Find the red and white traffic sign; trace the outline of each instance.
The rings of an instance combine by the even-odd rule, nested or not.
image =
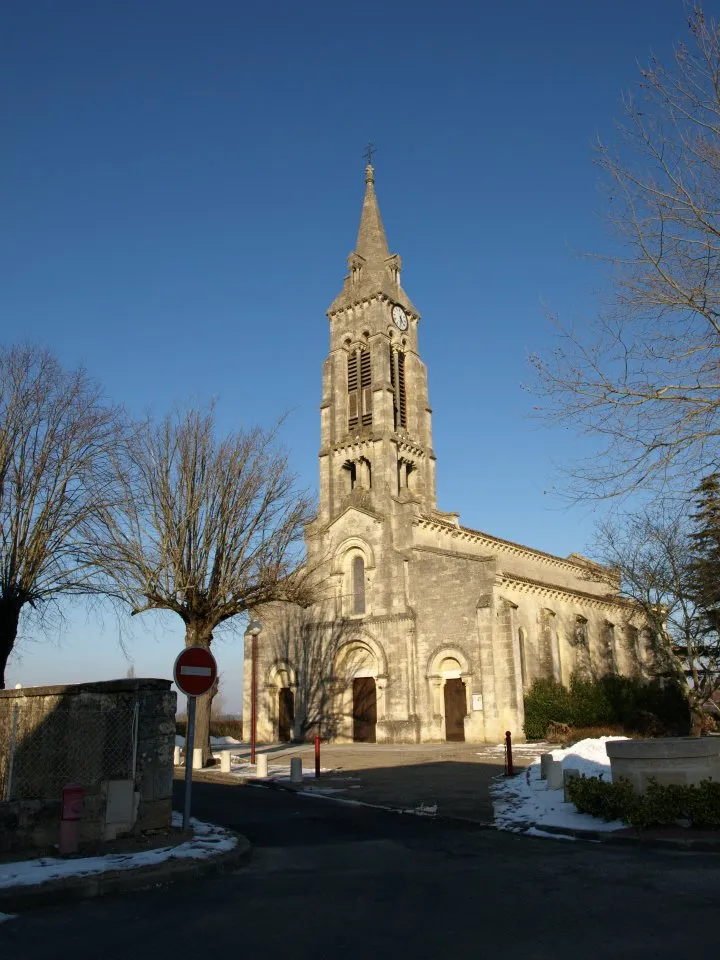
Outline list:
[[[190,697],[197,697],[206,694],[211,688],[217,676],[217,665],[213,654],[205,648],[196,646],[184,649],[177,658],[174,665],[174,681],[180,691]]]

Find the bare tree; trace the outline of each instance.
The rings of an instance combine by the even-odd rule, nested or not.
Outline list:
[[[224,693],[221,689],[223,678],[219,672],[208,696],[210,700],[209,711],[212,720],[218,720],[223,718],[227,712],[226,699]]]
[[[4,688],[4,676],[7,662],[16,640],[21,613],[28,606],[41,615],[49,603],[64,595],[90,593],[93,589],[92,567],[80,557],[80,545],[88,522],[109,495],[108,449],[117,441],[119,422],[116,411],[104,404],[100,389],[81,369],[68,373],[48,351],[32,346],[15,346],[0,351],[0,688]]]
[[[558,328],[558,345],[550,356],[531,358],[539,375],[539,389],[546,402],[540,414],[601,440],[599,453],[569,471],[575,496],[595,498],[622,494],[639,486],[700,479],[718,465],[720,428],[720,63],[720,27],[695,6],[689,19],[690,41],[677,46],[670,69],[654,57],[643,71],[637,92],[625,99],[619,146],[598,145],[596,158],[609,188],[609,219],[622,244],[618,256],[606,258],[613,268],[612,304],[607,312],[583,330]]]
[[[693,544],[686,507],[661,502],[635,514],[606,521],[599,526],[595,550],[602,563],[620,575],[621,595],[634,601],[634,606],[641,610],[648,628],[652,671],[655,675],[673,678],[682,688],[688,701],[695,734],[700,732],[706,719],[704,709],[720,686],[720,638],[717,633],[709,634],[703,622],[702,612],[698,607],[693,579]],[[597,568],[595,576],[601,576],[601,568]]]
[[[338,654],[351,635],[352,622],[342,618],[324,618],[317,608],[311,609],[287,605],[275,605],[274,609],[262,611],[263,621],[272,637],[272,657],[276,667],[290,669],[294,682],[294,736],[302,740],[312,733],[330,739],[336,736],[341,718],[337,714],[338,695],[350,681],[343,670]]]
[[[186,646],[210,647],[216,627],[259,605],[276,600],[306,601],[307,577],[299,567],[299,548],[304,525],[312,516],[309,495],[299,490],[285,455],[277,448],[275,432],[255,428],[218,438],[213,408],[206,412],[193,410],[168,416],[161,423],[146,422],[116,455],[116,467],[124,495],[120,502],[104,512],[94,560],[106,575],[109,593],[129,603],[133,614],[151,610],[169,610],[177,614],[185,625]],[[209,724],[211,696],[198,700],[194,747],[203,749],[203,762],[209,758]]]

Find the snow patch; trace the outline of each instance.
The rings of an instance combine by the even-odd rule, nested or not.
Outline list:
[[[511,779],[500,781],[491,789],[496,825],[499,829],[558,839],[558,834],[544,832],[542,827],[553,827],[600,831],[615,831],[627,826],[621,821],[605,822],[585,814],[579,814],[573,803],[565,803],[563,790],[549,790],[546,781],[540,780],[540,757],[538,756],[526,770]],[[561,762],[564,769],[575,768],[585,777],[597,776],[612,782],[610,763],[605,746],[608,741],[629,739],[611,736],[581,741],[566,749],[554,749],[549,751],[554,759]]]
[[[234,849],[238,839],[220,827],[190,818],[190,824],[194,834],[193,838],[178,845],[133,853],[63,859],[50,857],[9,863],[0,863],[0,890],[20,886],[35,886],[49,881],[81,876],[88,876],[155,865],[173,859],[203,859]],[[182,814],[172,812],[172,826],[182,826]]]
[[[242,745],[243,742],[230,736],[216,737],[210,736],[210,743],[212,748],[224,748]],[[184,748],[185,744],[185,737],[177,734],[175,736],[175,746],[178,747]]]

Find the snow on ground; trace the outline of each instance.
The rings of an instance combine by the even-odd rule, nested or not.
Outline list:
[[[605,822],[585,814],[580,814],[572,803],[565,803],[563,790],[549,790],[545,781],[540,780],[540,757],[538,756],[528,768],[513,778],[498,782],[492,789],[496,827],[501,829],[533,835],[556,836],[543,831],[544,827],[571,828],[581,830],[611,831],[623,828],[625,824],[620,821]],[[609,760],[605,747],[606,742],[626,737],[603,737],[583,740],[566,749],[554,749],[550,751],[554,760],[561,761],[564,769],[575,768],[585,777],[599,776],[608,781],[612,780]]]
[[[250,763],[246,757],[231,756],[231,773],[241,778],[256,778],[256,766]],[[269,763],[267,779],[275,781],[290,781],[290,762],[280,763]],[[303,778],[315,778],[314,762],[303,762]],[[321,773],[332,773],[332,768],[321,768]]]
[[[39,885],[48,881],[80,876],[87,876],[154,865],[173,859],[203,859],[234,849],[238,839],[220,827],[190,818],[194,835],[192,839],[176,846],[158,848],[135,853],[113,854],[101,856],[64,859],[51,857],[0,864],[0,889],[22,886]],[[173,826],[182,826],[182,815],[173,811]]]
[[[226,748],[241,745],[243,741],[241,741],[229,736],[224,736],[222,737],[210,737],[211,746],[216,749]],[[185,738],[179,735],[175,735],[175,745],[184,748],[185,742]]]
[[[546,742],[533,742],[531,743],[524,743],[512,744],[513,755],[521,756],[525,758],[529,755],[536,756],[540,753],[551,752],[557,745]],[[494,745],[490,745],[483,747],[478,753],[479,756],[500,756],[504,757],[505,751],[505,743]]]

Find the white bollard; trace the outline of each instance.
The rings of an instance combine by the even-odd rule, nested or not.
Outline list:
[[[202,769],[202,748],[193,748],[193,769]]]
[[[553,762],[553,758],[551,753],[546,753],[540,755],[540,780],[547,780],[547,771],[549,764]]]
[[[268,775],[268,758],[267,754],[256,754],[256,777],[260,779],[265,779]]]
[[[547,785],[549,790],[558,790],[563,788],[563,770],[561,761],[554,760],[548,765],[547,774]]]
[[[181,746],[175,746],[174,751],[174,766],[181,766]]]
[[[303,778],[302,771],[302,757],[292,757],[290,763],[291,774],[290,778],[292,783],[302,783]]]
[[[220,767],[222,773],[231,773],[231,754],[229,750],[224,750],[220,755]]]

